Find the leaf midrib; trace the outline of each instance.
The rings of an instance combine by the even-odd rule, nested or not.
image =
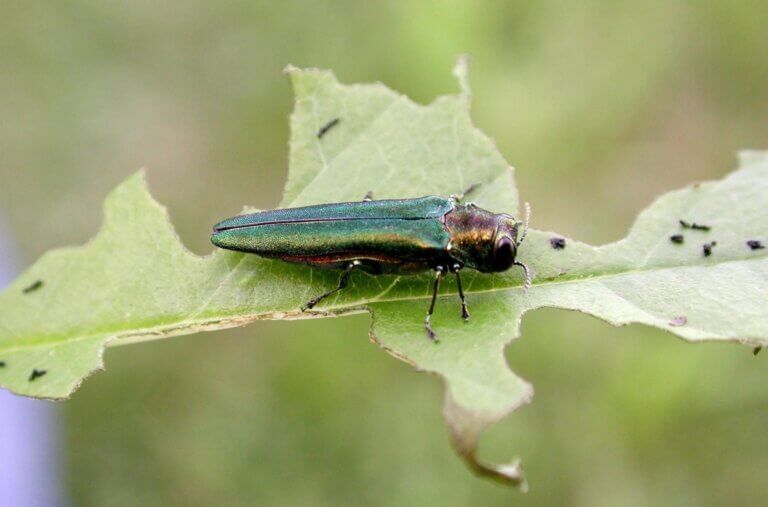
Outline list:
[[[117,341],[121,339],[146,337],[161,338],[181,334],[186,330],[193,327],[198,328],[198,332],[211,331],[248,324],[260,320],[267,320],[278,314],[285,320],[299,320],[331,316],[339,316],[363,313],[368,302],[374,304],[431,299],[430,294],[416,296],[396,297],[372,301],[375,296],[355,303],[324,307],[315,312],[308,313],[297,310],[276,311],[248,314],[239,314],[228,317],[219,317],[211,319],[193,320],[183,320],[173,324],[114,333],[106,332],[77,336],[66,339],[57,338],[52,340],[0,349],[3,354],[41,347],[62,346],[75,342],[101,338]],[[707,268],[730,264],[764,261],[768,254],[749,258],[724,260],[705,265],[683,265],[659,266],[639,269],[614,271],[594,276],[566,279],[545,280],[534,284],[530,290],[544,286],[553,286],[593,281],[629,274],[663,271],[682,268]],[[484,288],[480,290],[466,290],[466,294],[487,294],[521,289],[521,285]],[[439,296],[441,297],[453,295],[457,292],[450,288]]]

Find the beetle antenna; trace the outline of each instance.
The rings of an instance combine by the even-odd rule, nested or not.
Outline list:
[[[526,264],[521,262],[517,261],[512,264],[518,266],[522,268],[524,272],[524,282],[523,286],[525,293],[530,289],[532,285],[532,281],[529,269]]]
[[[531,212],[530,204],[527,201],[525,204],[525,219],[523,223],[524,227],[522,236],[517,243],[518,246],[523,243],[528,231]]]

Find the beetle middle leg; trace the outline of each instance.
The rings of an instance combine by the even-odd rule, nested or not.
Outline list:
[[[439,340],[436,334],[431,327],[430,320],[433,313],[440,284],[440,282],[445,272],[445,268],[441,266],[437,266],[435,269],[435,276],[433,286],[433,292],[431,302],[425,321],[425,329],[427,337],[434,342],[438,342]]]
[[[457,285],[459,296],[461,301],[462,313],[462,317],[466,322],[470,317],[467,306],[465,296],[463,292],[461,281],[460,271],[462,267],[459,263],[452,265],[451,270],[456,276]]]
[[[320,302],[330,296],[342,290],[347,286],[352,270],[361,264],[359,261],[354,261],[349,263],[346,267],[339,280],[338,286],[336,288],[329,291],[314,298],[301,307],[302,312],[313,308]]]

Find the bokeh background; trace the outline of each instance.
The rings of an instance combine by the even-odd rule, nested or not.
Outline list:
[[[248,205],[266,208],[277,205],[287,171],[288,116],[292,107],[291,89],[281,70],[288,64],[333,68],[344,83],[380,80],[422,103],[457,89],[450,72],[457,53],[472,54],[473,117],[515,167],[521,196],[533,204],[534,225],[598,244],[622,237],[639,211],[658,194],[700,179],[718,178],[735,167],[735,150],[768,147],[768,5],[763,0],[675,2],[655,0],[592,1],[284,1],[174,2],[137,0],[130,2],[72,1],[4,2],[0,22],[0,205],[23,268],[49,248],[86,242],[101,225],[101,200],[125,177],[145,166],[154,196],[168,206],[182,239],[195,253],[208,253],[210,224]],[[241,329],[110,349],[106,355],[107,372],[92,376],[72,398],[50,410],[61,441],[50,449],[61,476],[39,476],[45,487],[60,487],[65,504],[90,506],[167,505],[756,505],[768,498],[768,355],[753,356],[749,349],[723,344],[688,345],[658,330],[632,326],[618,330],[584,315],[542,309],[525,318],[522,337],[506,350],[510,366],[536,386],[535,401],[489,432],[482,448],[488,458],[523,457],[532,488],[526,496],[473,477],[451,450],[441,414],[442,386],[437,378],[417,373],[367,342],[367,316],[308,322],[263,322]]]

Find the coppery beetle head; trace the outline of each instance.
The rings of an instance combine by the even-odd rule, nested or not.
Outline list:
[[[521,267],[525,272],[525,282],[526,288],[530,283],[528,268],[517,260],[518,248],[523,241],[527,232],[530,209],[526,203],[526,218],[523,223],[506,214],[495,214],[476,207],[462,206],[446,216],[446,223],[451,235],[451,255],[468,267],[488,273],[505,271],[516,265]]]

